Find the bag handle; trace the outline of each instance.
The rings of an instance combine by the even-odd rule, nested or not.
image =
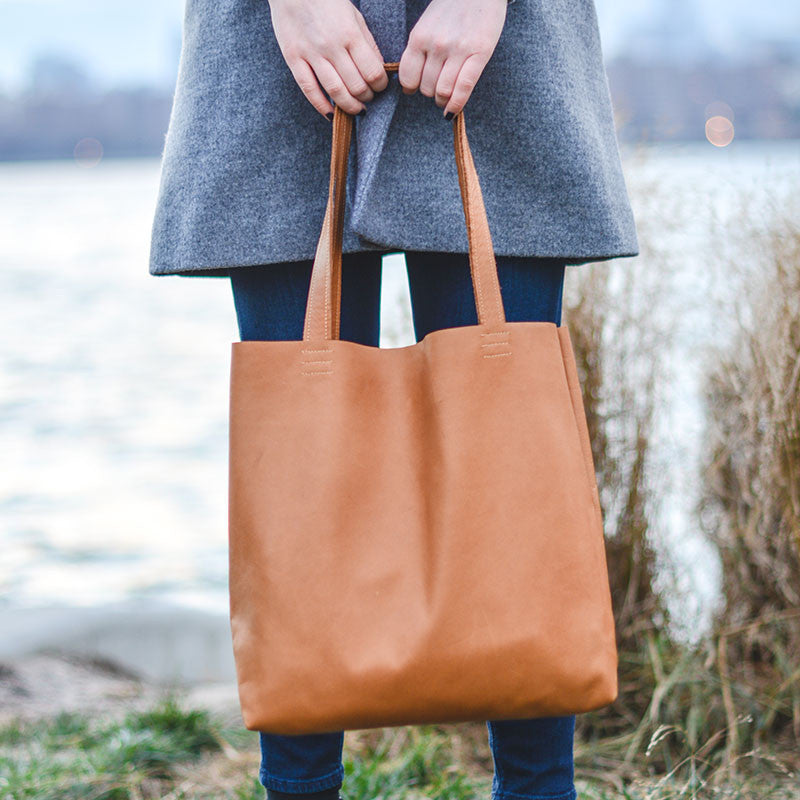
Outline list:
[[[334,111],[328,203],[315,254],[304,323],[303,340],[318,340],[338,339],[340,322],[342,249],[347,169],[354,117],[335,104]],[[454,149],[469,244],[469,260],[478,320],[481,325],[503,325],[506,321],[489,227],[477,174],[468,141],[462,109],[453,119]],[[386,72],[396,72],[400,62],[383,62]]]

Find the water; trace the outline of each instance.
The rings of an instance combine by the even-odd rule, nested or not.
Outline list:
[[[148,275],[147,264],[150,229],[158,181],[157,160],[105,161],[90,170],[70,162],[0,164],[0,294],[3,304],[0,327],[0,601],[8,610],[52,604],[90,607],[147,597],[227,614],[227,412],[230,343],[238,339],[229,281]],[[699,425],[692,357],[699,339],[722,335],[696,300],[712,288],[706,262],[709,224],[733,213],[742,198],[762,203],[800,187],[800,148],[797,143],[740,143],[723,152],[704,144],[651,148],[624,157],[641,233],[658,245],[660,263],[673,264],[660,311],[680,320],[672,357],[684,378],[673,385],[660,442],[674,464],[689,452]],[[697,586],[702,605],[713,596],[716,577],[692,525],[679,475],[666,506],[673,543],[687,557],[687,579]],[[385,258],[382,347],[413,343],[402,254]]]
[[[150,228],[158,180],[158,161],[107,161],[90,170],[68,162],[0,164],[0,293],[2,297],[0,371],[0,590],[3,605],[16,607],[60,603],[92,606],[134,597],[155,596],[220,611],[227,609],[227,397],[230,343],[239,339],[229,281],[148,275],[147,266]],[[383,297],[387,310],[382,346],[412,343],[396,293],[404,288],[401,273],[390,264],[402,256],[389,256]]]

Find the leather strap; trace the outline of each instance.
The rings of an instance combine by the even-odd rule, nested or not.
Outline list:
[[[348,160],[354,117],[335,105],[334,110],[328,202],[313,265],[303,331],[303,340],[339,339],[341,297],[342,242],[343,234]],[[506,321],[489,227],[477,174],[468,141],[463,110],[452,119],[454,149],[468,238],[470,267],[479,325],[502,325]],[[400,62],[383,62],[387,72],[397,72]]]

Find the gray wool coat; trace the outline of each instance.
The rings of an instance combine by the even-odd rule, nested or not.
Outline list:
[[[273,32],[268,0],[186,0],[178,78],[162,160],[160,183],[152,228],[149,272],[154,275],[227,276],[231,268],[313,259],[327,203],[332,125],[306,100],[284,60]],[[498,44],[464,108],[466,127],[483,194],[495,252],[499,255],[561,257],[570,265],[638,254],[637,234],[622,172],[593,0],[511,0]],[[343,252],[415,250],[469,252],[453,148],[452,124],[430,96],[403,93],[394,72],[386,89],[367,103],[367,114],[357,117],[349,161]],[[355,0],[386,61],[399,61],[411,29],[430,0]]]

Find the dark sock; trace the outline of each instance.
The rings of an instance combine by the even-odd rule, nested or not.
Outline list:
[[[331,787],[320,791],[299,793],[291,793],[283,792],[271,789],[267,789],[267,800],[340,800],[339,795],[339,791],[341,787]]]

